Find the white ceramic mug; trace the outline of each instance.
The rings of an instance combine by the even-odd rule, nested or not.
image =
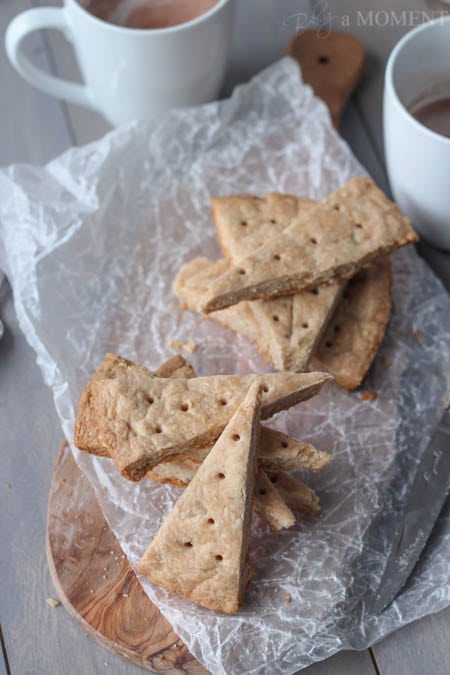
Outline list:
[[[47,93],[75,104],[91,108],[101,113],[114,126],[136,119],[161,119],[169,109],[200,104],[217,98],[223,81],[231,37],[234,0],[219,0],[210,10],[188,22],[166,28],[154,29],[137,29],[118,26],[95,17],[74,0],[64,0],[63,8],[37,8],[26,11],[15,17],[8,27],[5,40],[7,53],[12,64],[27,81]],[[61,30],[74,47],[84,82],[80,85],[49,75],[32,64],[23,52],[21,45],[23,38],[33,31],[52,28]]]
[[[416,120],[408,109],[425,95],[436,98],[450,97],[450,16],[431,21],[416,28],[402,38],[391,53],[386,67],[383,110],[384,144],[388,174],[393,194],[403,212],[410,217],[421,236],[437,247],[450,251],[450,139],[431,130]]]

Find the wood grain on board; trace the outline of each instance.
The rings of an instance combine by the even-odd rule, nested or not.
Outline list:
[[[207,672],[194,658],[172,629],[168,622],[146,596],[118,543],[105,521],[92,486],[78,468],[66,443],[62,444],[57,457],[52,478],[48,511],[47,554],[51,575],[60,600],[69,613],[81,624],[83,630],[113,652],[153,672],[187,673],[198,674]]]

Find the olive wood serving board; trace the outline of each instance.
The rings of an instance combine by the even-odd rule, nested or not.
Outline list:
[[[171,674],[180,673],[200,675],[208,673],[191,654],[144,592],[112,532],[107,525],[97,501],[93,488],[77,466],[68,445],[65,441],[59,450],[54,467],[49,498],[47,532],[47,555],[51,576],[61,603],[87,633],[116,654],[152,672]]]

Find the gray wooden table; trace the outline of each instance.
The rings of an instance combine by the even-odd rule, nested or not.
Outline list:
[[[53,461],[61,439],[61,432],[50,393],[43,382],[33,353],[19,330],[9,287],[5,282],[0,289],[0,311],[6,330],[0,345],[0,420],[2,468],[0,486],[1,547],[0,552],[1,595],[0,616],[2,627],[1,639],[0,674],[29,675],[87,675],[110,672],[124,675],[139,672],[137,668],[112,655],[85,635],[61,607],[52,610],[46,603],[47,597],[55,597],[45,559],[45,529],[47,500]],[[21,80],[7,62],[4,51],[0,49],[0,165],[20,162],[43,163],[72,145],[83,144],[98,137],[108,130],[107,124],[97,115],[65,104],[41,94]],[[376,26],[385,21],[385,15],[369,16],[368,11],[430,10],[424,0],[378,1],[375,9],[369,0],[348,0],[340,2],[330,0],[328,9],[335,28],[351,32],[363,41],[369,53],[365,77],[343,119],[343,134],[359,158],[383,189],[387,189],[383,158],[381,127],[381,109],[383,70],[388,53],[407,26]],[[450,609],[403,628],[373,648],[363,652],[343,652],[304,671],[311,675],[442,675],[450,673]],[[282,55],[285,43],[295,30],[294,14],[305,11],[307,0],[238,0],[238,8],[232,53],[225,93]],[[35,61],[55,74],[77,77],[73,56],[60,34],[33,35],[28,41],[28,48]],[[59,4],[53,0],[0,0],[0,34],[15,14],[37,4]],[[450,257],[423,245],[420,251],[450,288]],[[434,9],[444,9],[444,5],[434,5]]]

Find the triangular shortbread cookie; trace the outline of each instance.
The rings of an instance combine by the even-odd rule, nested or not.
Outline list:
[[[295,515],[281,496],[264,471],[260,468],[256,474],[254,490],[254,499],[253,506],[255,511],[269,526],[272,530],[276,531],[292,527],[296,521]]]
[[[318,496],[312,489],[292,476],[283,472],[270,474],[271,487],[276,489],[278,496],[275,500],[271,491],[269,500],[263,499],[264,495],[257,495],[257,490],[255,485],[255,493],[254,508],[263,519],[269,524],[272,529],[281,529],[281,527],[289,527],[287,511],[280,505],[280,499],[293,510],[312,515],[316,515],[320,512]],[[164,483],[178,487],[186,487],[196,474],[200,465],[192,459],[180,457],[172,461],[162,462],[146,475],[159,483]],[[281,516],[285,524],[280,526]],[[267,475],[264,471],[260,470],[261,474]]]
[[[270,481],[277,490],[279,494],[291,509],[313,516],[318,515],[320,508],[319,499],[316,493],[312,489],[289,474],[282,472],[278,474],[270,476]]]
[[[261,466],[268,471],[295,470],[304,469],[318,471],[328,464],[331,459],[331,455],[324,451],[318,450],[308,443],[298,440],[270,427],[261,426],[261,440],[258,458]],[[164,362],[154,373],[157,377],[177,378],[182,377],[187,379],[197,377],[191,364],[182,355],[175,355]],[[110,374],[120,372],[121,365],[129,365],[133,362],[112,354],[108,354],[93,379],[98,378],[108,370]],[[192,449],[183,453],[181,457],[195,464],[195,470],[210,451],[211,446]],[[157,476],[158,470],[161,466],[160,476],[168,475],[165,464],[179,460],[179,456],[171,456],[153,468]],[[109,457],[109,449],[99,447],[90,453]],[[148,476],[153,478],[153,474]]]
[[[220,246],[230,265],[254,252],[258,248],[279,235],[290,225],[295,221],[304,219],[316,204],[313,200],[306,198],[298,198],[292,195],[277,193],[269,193],[263,198],[252,195],[230,195],[211,199],[212,216]]]
[[[296,522],[292,511],[278,492],[275,485],[271,482],[263,469],[259,469],[257,473],[253,506],[258,515],[274,530],[278,530],[291,527]],[[159,483],[164,483],[178,487],[186,487],[193,479],[201,464],[189,458],[180,455],[171,461],[162,462],[147,473],[147,477]]]
[[[262,355],[279,370],[288,370],[295,372],[305,370],[312,353],[321,336],[341,294],[342,284],[333,284],[328,287],[323,287],[295,295],[268,301],[243,302],[228,308],[211,313],[208,317],[226,327],[239,333],[255,344]],[[213,281],[228,267],[225,259],[213,261],[203,258],[195,258],[182,266],[174,282],[173,288],[183,307],[200,313],[202,299]]]
[[[138,571],[172,594],[178,595],[214,610],[230,613],[236,612],[242,600],[250,575],[247,557],[250,534],[256,455],[259,431],[259,409],[260,383],[254,382],[213,448],[198,470],[195,476],[163,523],[138,565]]]
[[[361,384],[375,357],[385,333],[389,319],[392,305],[391,294],[392,275],[390,260],[385,258],[362,270],[348,282],[339,304],[311,361],[311,367],[326,370],[335,376],[336,382],[345,389],[352,390]]]
[[[322,290],[319,298],[317,294],[305,294],[268,301],[247,302],[246,313],[252,312],[258,325],[255,331],[257,347],[261,353],[268,356],[271,363],[279,370],[300,371],[305,370],[313,349],[318,342],[337,301],[341,290],[341,283]],[[269,240],[280,235],[294,220],[303,219],[316,204],[313,200],[293,196],[288,194],[270,193],[262,198],[251,195],[233,195],[211,199],[213,220],[220,245],[231,266],[238,264],[241,259],[252,254]],[[241,304],[210,314],[215,319],[216,315],[239,310]],[[228,320],[238,332],[242,332],[236,325],[235,316],[230,314]],[[203,298],[199,298],[196,306],[200,307]],[[204,288],[203,296],[209,288],[210,283]],[[251,322],[246,318],[245,326]]]
[[[196,312],[200,312],[201,301],[211,284],[229,268],[225,259],[212,260],[202,257],[198,257],[182,265],[173,283],[173,290],[180,301],[181,308]],[[229,329],[239,333],[256,345],[260,352],[264,353],[264,342],[249,303],[243,302],[238,305],[215,312],[209,318]]]
[[[120,369],[120,374],[110,378],[92,378],[84,390],[80,401],[75,427],[75,446],[88,452],[91,446],[106,448],[122,475],[133,481],[140,480],[146,472],[167,457],[193,448],[210,446],[218,437],[234,413],[244,393],[254,381],[259,381],[262,387],[262,417],[267,418],[317,394],[322,386],[331,376],[324,373],[292,373],[234,376],[222,375],[189,379],[169,379],[156,377],[142,366],[129,363]]]
[[[368,176],[354,179],[308,213],[306,220],[295,221],[278,236],[241,261],[212,284],[202,303],[202,310],[207,313],[233,305],[243,300],[262,298],[266,299],[307,290],[322,284],[328,284],[339,278],[350,278],[366,262],[418,239],[408,219],[401,214],[397,206],[382,193]]]
[[[318,471],[328,464],[332,456],[327,452],[318,450],[309,444],[290,437],[283,433],[262,425],[260,437],[260,447],[258,455],[259,466],[266,471],[273,472],[279,472],[283,470],[299,470],[303,469]],[[178,455],[172,455],[160,463],[146,474],[154,480],[180,485],[183,481],[178,481],[176,470],[179,466],[183,470],[186,465],[192,466],[194,471],[203,461],[211,450],[212,446],[192,449]]]
[[[161,377],[173,377],[186,378],[195,377],[195,373],[190,363],[180,355],[176,355],[168,359],[153,373],[143,366],[112,353],[108,353],[84,389],[81,395],[75,427],[75,444],[79,443],[79,448],[91,454],[104,457],[110,457],[109,447],[104,442],[99,432],[100,421],[98,417],[99,411],[91,397],[91,384],[98,380],[113,379],[127,374],[132,367],[135,372],[139,372],[142,378]]]

